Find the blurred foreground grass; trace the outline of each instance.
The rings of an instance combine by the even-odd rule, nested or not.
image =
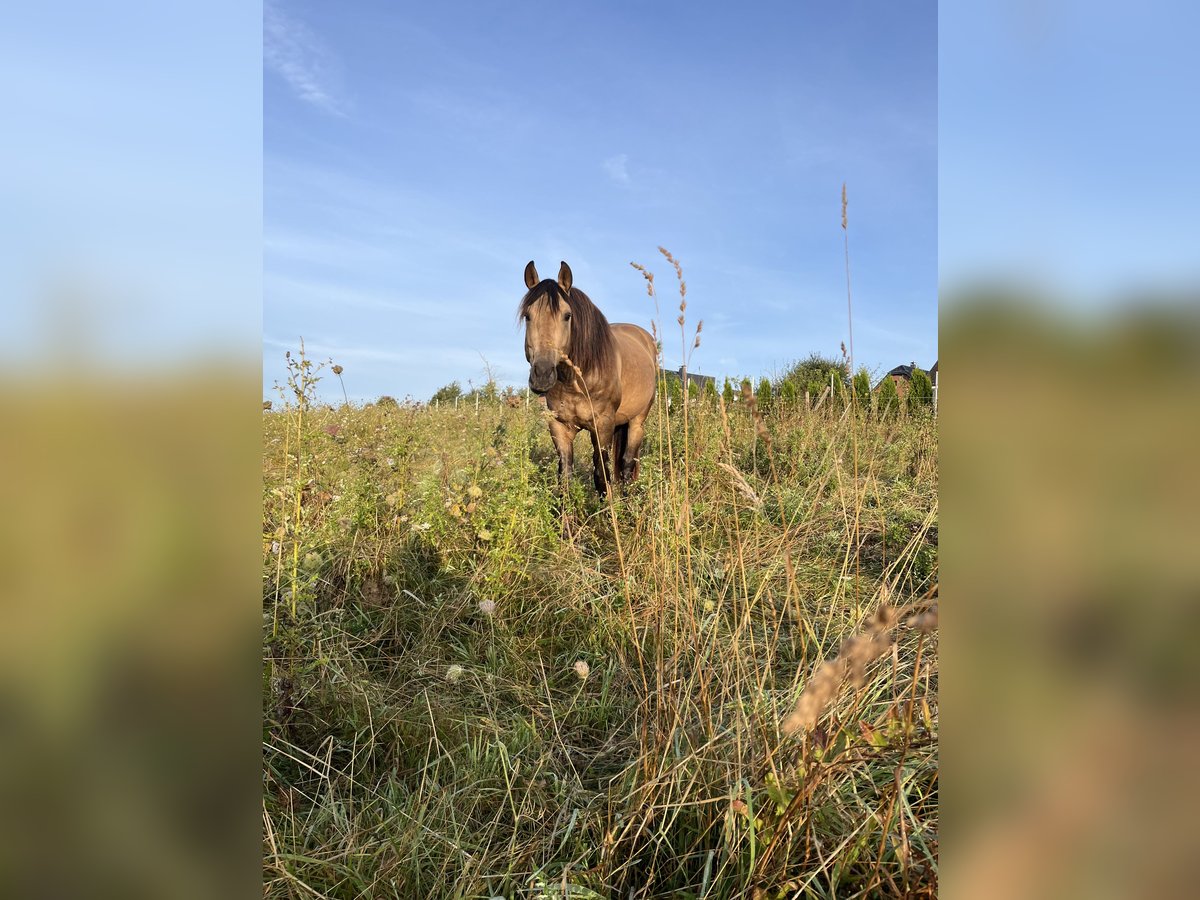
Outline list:
[[[156,379],[100,373],[83,378],[10,379],[0,391],[0,511],[0,569],[3,573],[0,637],[0,880],[5,896],[222,897],[254,877],[256,758],[252,751],[259,711],[254,658],[252,581],[258,558],[249,529],[259,517],[258,413],[244,402],[257,371],[222,360],[205,370],[229,373],[221,378],[189,371],[159,373]]]
[[[945,618],[948,848],[944,885],[957,896],[1008,897],[1180,896],[1189,893],[1196,840],[1191,812],[1200,787],[1191,760],[1200,728],[1196,699],[1200,662],[1195,643],[1200,604],[1200,312],[1195,296],[1136,302],[1107,313],[1067,313],[1026,292],[991,289],[956,298],[942,317],[943,381],[940,403],[947,533],[944,581],[956,600]]]

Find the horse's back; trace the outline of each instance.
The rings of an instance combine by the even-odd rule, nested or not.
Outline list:
[[[657,380],[657,349],[653,337],[642,327],[626,323],[620,323],[610,326],[618,348],[621,368],[621,401],[616,415],[617,424],[623,424],[639,416],[644,416],[653,402]]]

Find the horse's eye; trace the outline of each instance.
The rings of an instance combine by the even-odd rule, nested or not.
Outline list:
[[[571,319],[571,314],[567,312],[564,316],[564,321],[570,321]]]

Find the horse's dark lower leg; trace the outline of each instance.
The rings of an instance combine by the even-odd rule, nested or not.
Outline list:
[[[623,483],[628,480],[628,470],[626,464],[626,458],[629,430],[627,423],[614,429],[612,460],[616,478],[618,482]]]
[[[608,487],[607,468],[607,451],[602,452],[598,447],[594,449],[593,459],[594,473],[594,484],[597,492],[602,498],[606,495]]]
[[[640,466],[640,456],[644,441],[644,427],[642,421],[633,421],[628,427],[621,462],[627,483],[637,480]]]
[[[565,491],[569,484],[572,473],[574,450],[574,439],[577,429],[571,428],[555,421],[550,424],[551,437],[559,456],[559,476],[561,485]]]

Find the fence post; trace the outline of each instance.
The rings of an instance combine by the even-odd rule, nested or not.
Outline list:
[[[476,415],[478,415],[479,407],[479,396],[477,392],[475,399],[475,409]]]

